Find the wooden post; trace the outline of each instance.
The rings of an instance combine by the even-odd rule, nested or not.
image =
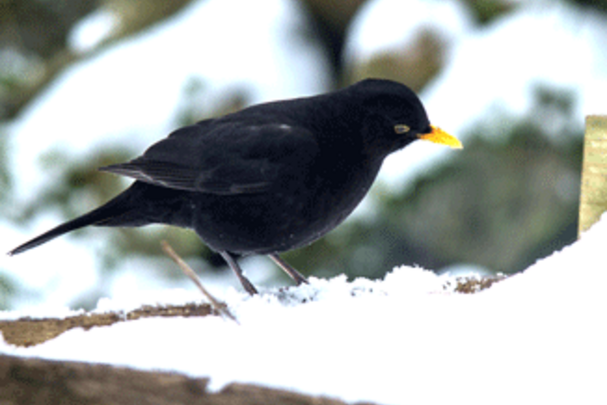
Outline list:
[[[586,128],[584,140],[584,149],[579,216],[579,220],[578,237],[600,219],[602,213],[607,211],[607,116],[590,115],[586,117]]]

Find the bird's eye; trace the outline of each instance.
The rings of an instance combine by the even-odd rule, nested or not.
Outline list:
[[[406,125],[403,124],[399,124],[394,126],[394,129],[397,134],[401,134],[406,133],[410,131],[410,127]]]

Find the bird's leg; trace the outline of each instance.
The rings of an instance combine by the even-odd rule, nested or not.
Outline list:
[[[250,295],[254,295],[258,293],[257,289],[253,285],[249,280],[245,277],[241,268],[236,261],[228,252],[224,251],[219,251],[220,254],[228,264],[234,272],[238,278],[244,288]]]
[[[270,254],[267,256],[271,259],[283,270],[295,281],[297,285],[305,284],[309,284],[306,278],[300,273],[281,258],[277,254],[273,253],[275,254]]]

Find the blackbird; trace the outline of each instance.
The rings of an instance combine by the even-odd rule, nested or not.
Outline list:
[[[334,92],[310,97],[259,104],[218,118],[209,119],[175,130],[166,138],[154,144],[139,157],[128,162],[104,167],[100,170],[136,179],[129,188],[99,208],[58,226],[10,251],[8,255],[14,255],[35,247],[63,234],[89,225],[113,227],[135,227],[159,223],[193,229],[210,248],[220,253],[237,276],[247,292],[254,294],[258,291],[244,275],[233,255],[266,254],[299,284],[307,282],[303,276],[280,258],[278,253],[308,245],[338,226],[357,206],[369,190],[386,156],[420,139],[459,148],[463,147],[458,140],[430,123],[423,105],[415,93],[403,84],[386,80],[368,79]]]

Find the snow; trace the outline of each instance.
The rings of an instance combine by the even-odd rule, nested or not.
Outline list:
[[[118,23],[118,19],[116,15],[108,10],[102,9],[94,12],[86,16],[75,24],[71,31],[67,41],[71,50],[77,53],[85,53],[91,51],[109,37],[117,27]]]
[[[437,404],[465,402],[470,404],[605,403],[607,399],[604,384],[607,378],[607,324],[605,320],[607,272],[604,242],[607,238],[607,218],[606,214],[600,222],[584,234],[579,241],[529,267],[526,271],[495,284],[489,289],[470,295],[455,293],[443,288],[451,276],[435,274],[420,268],[403,267],[395,269],[380,281],[357,279],[349,283],[343,275],[329,280],[311,279],[311,284],[287,289],[267,288],[259,296],[251,297],[232,289],[217,297],[227,302],[240,324],[219,317],[183,318],[149,318],[85,330],[71,330],[48,342],[29,348],[18,348],[5,343],[0,345],[0,353],[60,360],[73,360],[120,365],[147,370],[171,370],[192,376],[211,377],[211,389],[218,389],[231,381],[246,382],[341,398],[347,401],[371,401],[384,404]],[[168,289],[162,297],[138,297],[142,304],[180,304],[199,300],[194,293]],[[120,299],[100,301],[98,311],[133,308],[136,299],[131,292]]]

